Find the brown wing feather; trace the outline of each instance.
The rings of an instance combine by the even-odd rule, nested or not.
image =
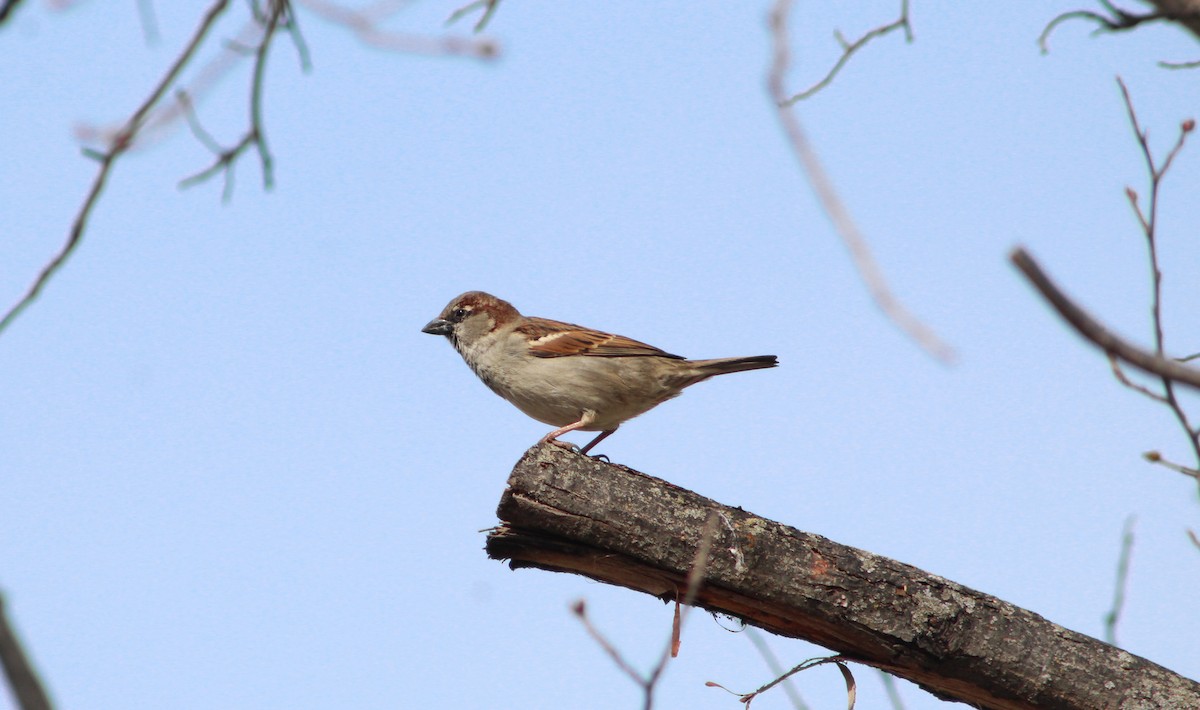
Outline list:
[[[529,350],[534,356],[546,358],[581,355],[607,357],[656,356],[683,360],[681,356],[671,354],[653,346],[622,336],[605,333],[575,325],[541,318],[529,318],[516,330],[529,336],[536,341]]]

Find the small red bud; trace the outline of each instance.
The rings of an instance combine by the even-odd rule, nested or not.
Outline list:
[[[1195,119],[1190,118],[1183,121],[1181,125],[1181,129],[1184,133],[1188,133],[1194,130],[1195,126]]]

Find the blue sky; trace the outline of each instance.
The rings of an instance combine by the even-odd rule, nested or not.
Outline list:
[[[1124,189],[1149,190],[1114,77],[1124,76],[1159,155],[1196,110],[1195,72],[1161,70],[1155,61],[1196,59],[1196,40],[1168,26],[1091,39],[1086,24],[1060,26],[1045,57],[1034,43],[1045,22],[1076,3],[913,5],[914,44],[892,35],[858,55],[829,89],[799,107],[801,121],[901,299],[959,350],[953,368],[932,361],[878,314],[789,152],[763,86],[769,51],[763,3],[504,3],[487,32],[503,46],[495,63],[372,50],[302,7],[297,13],[314,65],[305,75],[289,42],[278,42],[269,63],[264,118],[276,165],[276,189],[264,194],[254,160],[239,163],[233,200],[223,205],[219,180],[181,191],[177,181],[208,165],[208,153],[180,126],[118,164],[81,247],[40,299],[0,336],[0,588],[53,695],[63,708],[638,707],[638,694],[567,611],[577,598],[635,665],[649,666],[670,628],[670,608],[652,599],[566,575],[508,570],[481,551],[510,467],[547,430],[483,388],[448,345],[419,331],[456,293],[488,289],[529,313],[615,331],[694,358],[776,353],[781,368],[713,380],[621,428],[598,451],[722,502],[917,566],[1020,605],[1084,634],[1102,635],[1124,519],[1137,514],[1137,539],[1120,639],[1125,648],[1191,677],[1200,676],[1200,619],[1193,612],[1200,556],[1183,531],[1200,527],[1195,484],[1139,457],[1148,448],[1189,464],[1187,442],[1167,412],[1115,383],[1103,358],[1066,330],[1006,263],[1007,250],[1024,243],[1071,294],[1122,334],[1150,343],[1148,262]],[[66,12],[28,2],[1,31],[0,298],[8,306],[61,243],[96,169],[72,136],[75,126],[114,124],[133,111],[191,33],[206,3],[155,3],[162,41],[147,47],[134,3],[81,2]],[[696,613],[659,691],[659,707],[734,708],[737,702],[704,681],[748,691],[771,677],[749,640]],[[1160,229],[1169,346],[1178,355],[1199,351],[1196,215],[1189,196],[1200,179],[1200,146],[1189,145],[1165,182]],[[801,6],[794,17],[795,87],[809,84],[836,58],[835,27],[852,36],[895,15],[897,2],[866,2],[842,9]],[[240,66],[198,105],[207,129],[229,144],[244,130],[247,66]],[[841,706],[840,674],[826,666],[799,677],[799,690],[814,707]],[[434,36],[456,4],[419,3],[387,26]],[[886,702],[874,672],[858,669],[861,708]],[[771,640],[785,664],[822,653],[801,641]],[[237,2],[214,37],[232,38],[245,18]],[[941,703],[901,682],[909,709]],[[755,708],[788,708],[782,693],[757,699]]]

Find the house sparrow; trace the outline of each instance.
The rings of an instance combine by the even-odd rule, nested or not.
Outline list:
[[[680,394],[684,388],[716,375],[777,366],[776,355],[702,360],[688,360],[632,339],[553,320],[523,316],[509,303],[484,292],[472,291],[456,297],[421,332],[446,336],[468,365],[488,387],[533,419],[558,427],[538,441],[542,444],[573,430],[602,432],[580,451],[585,454],[617,429],[621,424]]]

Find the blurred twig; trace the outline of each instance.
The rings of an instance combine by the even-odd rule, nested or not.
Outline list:
[[[281,23],[293,24],[288,0],[271,0],[268,11],[264,17],[255,17],[263,26],[261,37],[253,50],[254,60],[249,103],[249,128],[239,141],[231,148],[215,150],[216,144],[210,135],[201,128],[185,92],[180,92],[178,101],[184,109],[194,134],[216,154],[216,159],[211,166],[181,181],[180,187],[185,188],[204,181],[223,170],[226,177],[223,199],[228,201],[232,187],[232,168],[241,155],[253,147],[259,154],[264,190],[270,190],[273,186],[273,160],[267,144],[262,113],[263,82],[268,53],[272,42]]]
[[[3,597],[0,594],[0,661],[8,684],[20,710],[48,710],[52,707],[47,694],[42,685],[8,620]]]
[[[1083,10],[1069,11],[1056,16],[1046,25],[1038,39],[1038,45],[1043,53],[1048,53],[1048,37],[1058,25],[1069,20],[1082,20],[1091,22],[1097,25],[1096,29],[1092,32],[1092,36],[1129,30],[1148,22],[1170,19],[1168,15],[1160,11],[1156,11],[1139,14],[1129,12],[1117,7],[1108,0],[1099,0],[1099,4],[1107,11],[1107,15],[1093,11]]]
[[[100,167],[71,227],[67,240],[56,255],[43,268],[25,294],[0,319],[0,334],[38,296],[43,288],[73,253],[83,237],[87,221],[103,190],[110,173],[117,160],[130,149],[149,114],[176,80],[182,70],[191,60],[220,15],[228,6],[230,0],[218,0],[209,7],[192,37],[149,95],[127,120],[113,138],[105,152],[84,151],[100,163]]]
[[[941,340],[932,330],[907,310],[891,292],[863,234],[859,231],[820,163],[789,103],[789,97],[783,83],[790,64],[790,56],[787,23],[792,0],[778,0],[770,15],[773,43],[773,59],[768,75],[768,91],[775,104],[786,135],[824,210],[849,250],[855,265],[876,304],[889,318],[930,355],[946,364],[954,361],[955,354],[952,348]]]
[[[808,88],[792,96],[780,105],[788,106],[808,98],[826,87],[836,76],[856,52],[871,41],[898,29],[903,29],[907,42],[912,42],[913,35],[909,17],[909,0],[901,0],[901,10],[898,18],[890,23],[878,26],[870,30],[852,42],[847,41],[840,31],[835,31],[835,37],[843,52],[824,77]]]
[[[1117,567],[1112,607],[1105,617],[1105,641],[1112,645],[1117,645],[1116,629],[1124,606],[1132,551],[1134,540],[1134,527],[1136,523],[1136,516],[1130,515],[1126,520],[1123,527],[1121,546]]]
[[[456,22],[468,14],[478,9],[482,8],[483,12],[472,29],[477,33],[483,31],[494,15],[500,4],[500,0],[476,0],[456,10],[450,15],[445,24],[448,26]]]
[[[262,169],[264,186],[269,190],[273,182],[273,161],[265,136],[262,102],[266,61],[275,34],[285,30],[291,34],[304,68],[310,67],[308,52],[292,12],[291,0],[249,1],[252,20],[233,41],[226,43],[226,50],[201,68],[185,90],[176,92],[176,100],[164,102],[163,97],[175,86],[183,69],[194,60],[218,18],[229,7],[229,0],[215,0],[205,13],[195,33],[145,100],[123,124],[115,128],[82,127],[76,130],[82,140],[101,144],[103,148],[84,148],[84,154],[101,164],[61,248],[42,268],[24,294],[0,318],[0,334],[39,296],[45,286],[76,250],[86,230],[87,223],[118,159],[135,148],[141,147],[164,128],[184,118],[200,141],[215,152],[215,160],[209,167],[181,182],[184,188],[224,171],[226,177],[225,200],[232,186],[232,164],[248,150],[256,149]],[[351,27],[363,42],[399,51],[472,56],[486,59],[496,56],[497,47],[492,41],[418,37],[386,32],[379,28],[378,21],[404,4],[398,0],[382,0],[361,11],[349,10],[321,0],[304,0],[304,4],[333,22]],[[246,55],[254,58],[249,105],[250,125],[243,137],[230,148],[223,148],[200,127],[193,103]],[[7,17],[21,0],[0,0],[0,21]]]
[[[688,575],[686,590],[681,597],[677,593],[675,614],[669,639],[655,666],[646,674],[639,673],[624,657],[622,653],[591,623],[587,615],[585,602],[581,599],[573,605],[572,610],[580,620],[589,634],[613,660],[617,667],[643,690],[643,710],[652,710],[654,692],[669,660],[677,655],[682,624],[696,599],[703,581],[713,541],[719,529],[719,513],[711,510]]]
[[[6,21],[9,20],[16,8],[20,5],[23,0],[4,0],[0,5],[0,25]]]
[[[157,19],[152,0],[138,0],[137,5],[145,39],[148,45],[156,45],[160,40],[160,36]]]
[[[877,670],[880,676],[890,703],[891,703],[893,710],[905,710],[905,706],[903,701],[896,686],[895,678],[893,675],[882,670]]]
[[[785,672],[783,667],[761,633],[751,626],[746,626],[743,631],[763,658],[772,674],[777,677],[784,676]],[[805,703],[789,677],[784,679],[782,683],[784,691],[795,710],[809,710],[809,706]]]
[[[1200,389],[1200,371],[1140,349],[1115,335],[1066,296],[1061,290],[1045,273],[1025,248],[1017,247],[1010,254],[1010,260],[1040,293],[1078,333],[1111,356],[1147,373],[1170,379],[1175,382]]]
[[[329,22],[343,26],[352,31],[359,40],[365,44],[390,51],[436,55],[458,55],[484,60],[493,60],[499,55],[499,47],[495,41],[488,39],[468,39],[454,36],[432,37],[387,30],[382,27],[382,22],[397,11],[403,3],[392,0],[382,0],[362,9],[352,9],[324,0],[297,0],[300,4],[316,13]]]

